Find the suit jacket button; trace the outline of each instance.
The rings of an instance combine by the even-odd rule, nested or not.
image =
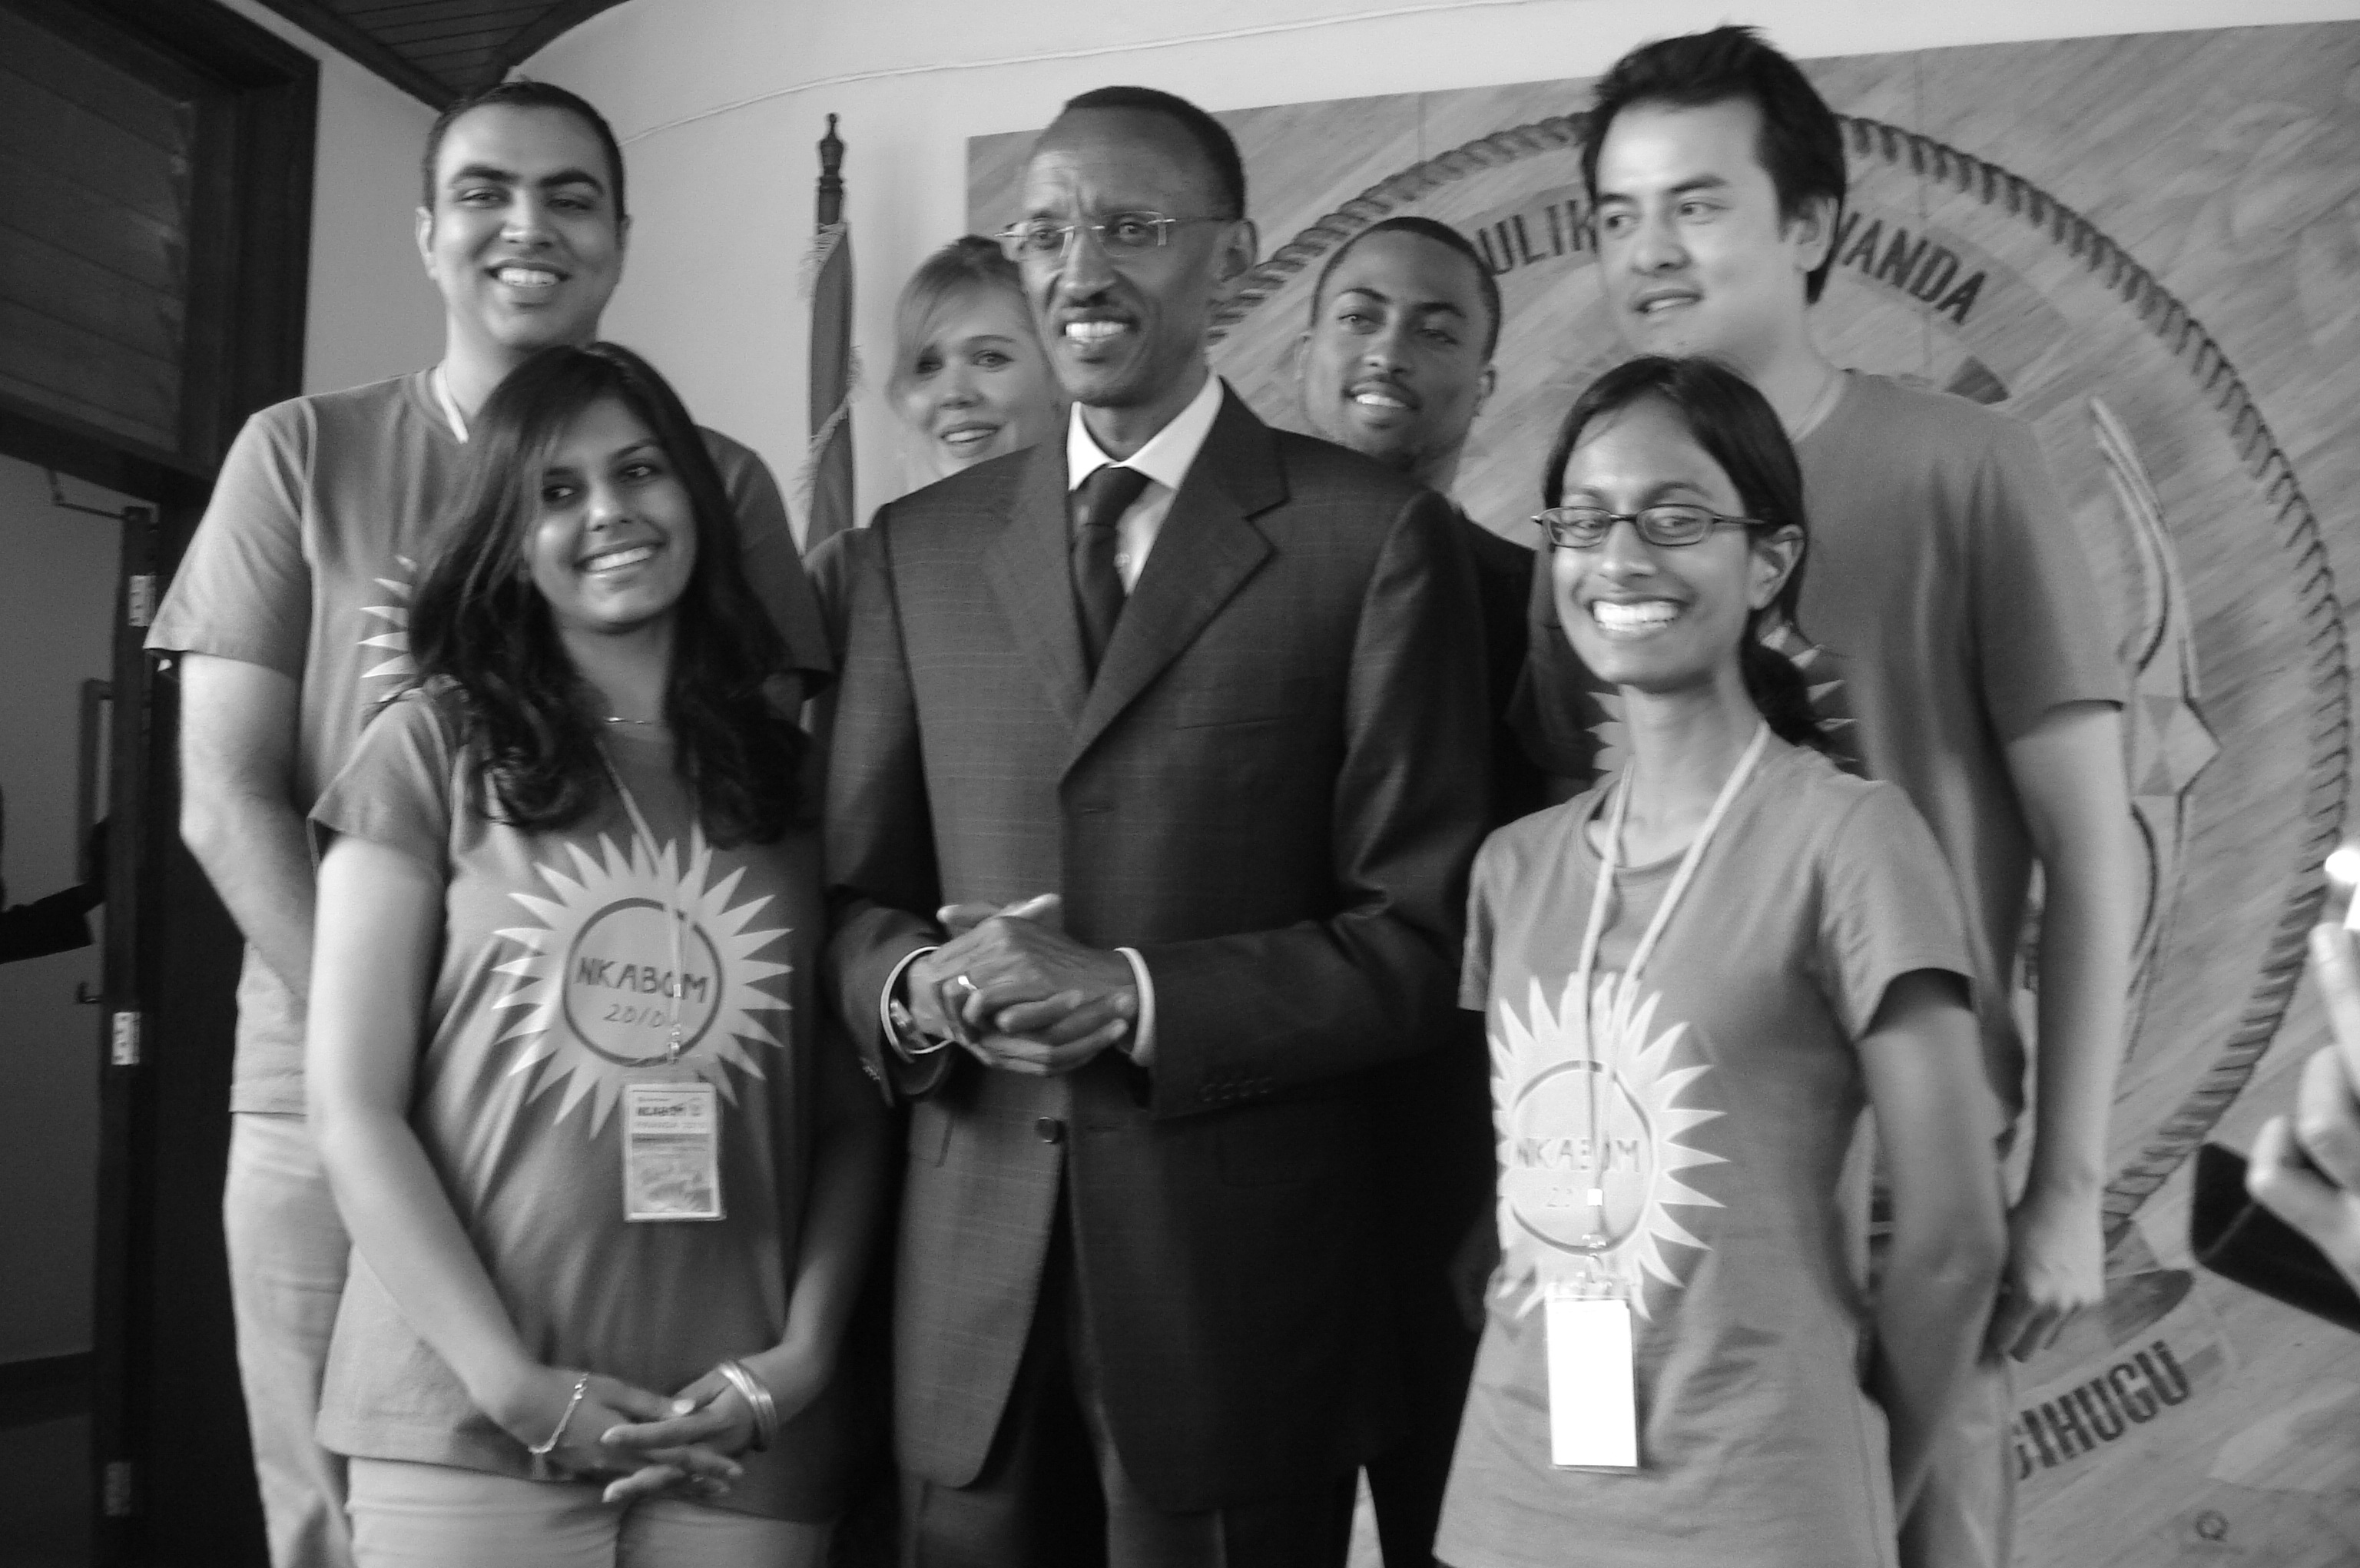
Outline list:
[[[1043,1142],[1054,1145],[1065,1140],[1066,1130],[1065,1123],[1056,1117],[1043,1116],[1036,1119],[1034,1128],[1036,1135]]]

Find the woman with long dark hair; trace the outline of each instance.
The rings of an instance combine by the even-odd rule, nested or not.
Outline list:
[[[322,1398],[322,1440],[350,1458],[355,1554],[363,1564],[818,1563],[844,1497],[854,1411],[836,1362],[882,1200],[882,1114],[824,1032],[813,972],[823,938],[810,747],[778,703],[782,645],[746,581],[731,511],[705,445],[670,387],[628,349],[547,349],[512,372],[478,413],[460,514],[410,612],[419,684],[379,715],[312,814],[323,842],[307,1061],[312,1121],[355,1249]]]
[[[1994,1298],[2004,1245],[1991,1094],[1982,1071],[1957,896],[1932,838],[1897,787],[1845,776],[1825,757],[1804,678],[1763,636],[1793,616],[1808,532],[1799,471],[1775,412],[1743,378],[1708,360],[1645,357],[1609,371],[1566,418],[1544,477],[1549,576],[1563,636],[1619,698],[1627,747],[1620,770],[1583,795],[1493,833],[1473,871],[1462,1004],[1485,1010],[1494,1067],[1502,1251],[1436,1552],[1455,1568],[1538,1568],[1565,1562],[1653,1568],[1885,1568],[1896,1561],[1896,1522],[1923,1482],[1931,1439],[1972,1362]],[[1863,1103],[1874,1111],[1892,1168],[1896,1232],[1873,1325],[1852,1285],[1838,1179]],[[1863,1390],[1859,1356],[1873,1336],[1874,1365]]]

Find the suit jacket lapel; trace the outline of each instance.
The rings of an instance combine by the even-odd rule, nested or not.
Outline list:
[[[1079,620],[1071,587],[1065,444],[1061,434],[1033,447],[1026,471],[1013,493],[1012,514],[985,554],[984,571],[1014,633],[1042,679],[1058,715],[1070,726],[1079,722],[1089,684],[1085,670]]]
[[[1142,575],[1134,586],[1080,712],[1072,756],[1077,759],[1116,717],[1178,656],[1272,551],[1268,540],[1248,519],[1284,499],[1285,488],[1270,431],[1226,388],[1221,409],[1163,521]],[[1066,612],[1068,623],[1076,623],[1069,593]]]

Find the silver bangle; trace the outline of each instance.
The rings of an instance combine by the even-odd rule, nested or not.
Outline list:
[[[740,1362],[734,1359],[724,1359],[714,1369],[721,1375],[748,1405],[754,1422],[754,1431],[749,1446],[756,1451],[766,1450],[778,1432],[780,1420],[776,1402],[767,1387]]]
[[[563,1438],[576,1409],[585,1396],[589,1375],[585,1372],[576,1377],[565,1407],[556,1426],[545,1442],[527,1448],[531,1458],[536,1479],[545,1479],[550,1469],[550,1457]]]

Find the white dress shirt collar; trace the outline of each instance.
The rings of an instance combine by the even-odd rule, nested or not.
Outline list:
[[[1142,473],[1168,492],[1176,492],[1208,435],[1222,402],[1223,384],[1219,377],[1208,372],[1202,387],[1186,406],[1130,458],[1118,460],[1104,452],[1085,424],[1083,404],[1073,404],[1069,416],[1067,459],[1069,489],[1076,488],[1098,467],[1117,462]]]

